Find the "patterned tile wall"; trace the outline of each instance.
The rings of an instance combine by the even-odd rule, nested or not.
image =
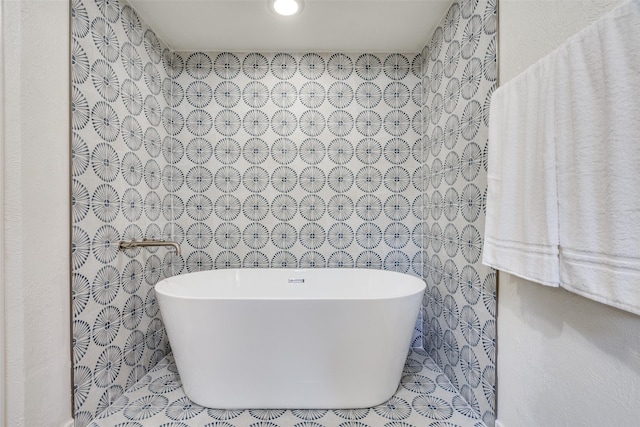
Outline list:
[[[373,55],[260,53],[239,54],[194,52],[174,54],[169,102],[171,117],[162,117],[173,129],[162,148],[167,162],[161,180],[171,199],[171,209],[166,218],[174,223],[175,237],[182,242],[185,266],[176,266],[176,272],[231,267],[369,267],[421,274],[422,211],[420,163],[421,144],[419,56],[398,54]]]
[[[128,5],[107,0],[72,0],[73,309],[74,377],[76,413],[80,426],[90,421],[158,362],[169,350],[152,285],[167,275],[214,268],[243,267],[356,267],[381,268],[425,275],[430,288],[425,299],[424,345],[477,411],[492,418],[495,276],[478,265],[485,180],[486,115],[489,95],[495,85],[495,38],[495,3],[486,0],[455,3],[422,55],[395,54],[179,53],[169,51]],[[180,242],[184,253],[179,258],[163,248],[118,252],[119,239],[169,238]]]
[[[164,268],[173,255],[162,249],[118,251],[118,242],[122,239],[160,238],[169,232],[168,222],[162,213],[165,191],[161,185],[161,173],[165,162],[160,153],[165,132],[161,122],[163,108],[166,104],[161,92],[168,77],[163,59],[166,55],[166,48],[128,5],[108,0],[72,0],[72,217],[74,397],[77,425],[84,425],[94,416],[102,411],[167,354],[168,343],[153,290],[154,284],[165,275]]]
[[[490,97],[496,86],[496,0],[463,0],[454,2],[423,53],[424,61],[422,84],[425,89],[423,96],[425,160],[423,164],[426,214],[424,219],[425,277],[427,288],[424,307],[424,347],[487,425],[492,425],[495,417],[496,276],[493,270],[480,264],[484,227],[486,187],[487,129]]]

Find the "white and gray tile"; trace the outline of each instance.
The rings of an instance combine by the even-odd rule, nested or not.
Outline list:
[[[91,423],[90,427],[142,427],[151,426],[174,427],[373,427],[485,427],[484,423],[457,392],[442,371],[424,351],[414,350],[409,354],[401,381],[395,394],[387,402],[372,408],[344,410],[286,410],[270,409],[230,410],[205,408],[189,401],[182,389],[179,376],[171,355],[163,359],[145,377],[117,399]]]
[[[76,426],[84,427],[148,374],[171,352],[154,294],[154,285],[165,276],[206,269],[236,267],[354,267],[396,270],[423,277],[428,284],[416,346],[423,347],[487,425],[493,420],[495,372],[495,274],[479,263],[486,188],[486,130],[490,95],[495,87],[495,0],[457,0],[421,54],[172,52],[124,0],[72,0],[72,227],[74,395]],[[182,244],[183,256],[157,248],[117,251],[118,240],[167,238]]]

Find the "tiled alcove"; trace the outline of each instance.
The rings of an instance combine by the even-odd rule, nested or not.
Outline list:
[[[422,54],[327,54],[171,52],[126,3],[73,0],[72,5],[73,246],[74,374],[76,413],[79,424],[87,423],[120,397],[170,351],[152,288],[164,276],[213,268],[272,266],[385,268],[424,276],[429,286],[425,304],[424,340],[426,349],[479,414],[490,420],[493,394],[491,331],[494,276],[477,266],[477,233],[481,233],[482,209],[486,128],[483,116],[472,137],[462,131],[456,146],[450,139],[466,125],[477,126],[477,104],[486,115],[487,97],[496,82],[491,70],[491,51],[495,52],[495,4],[490,1],[456,2]],[[119,239],[168,238],[182,243],[182,258],[164,249],[117,251]],[[470,229],[470,247],[461,239],[440,246],[451,223],[461,237]],[[441,213],[446,201],[461,213],[449,224]],[[474,169],[479,164],[477,175],[465,173],[458,156]],[[452,262],[459,273],[475,271],[481,280],[452,272]],[[476,340],[476,324],[482,323],[482,340]],[[445,255],[448,247],[460,249],[451,258]],[[459,341],[459,357],[450,360]],[[478,368],[482,373],[483,383],[476,381]],[[448,117],[459,117],[458,128]],[[464,204],[473,214],[465,216]]]

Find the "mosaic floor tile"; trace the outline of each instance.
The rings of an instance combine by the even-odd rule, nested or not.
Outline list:
[[[191,402],[184,393],[172,355],[167,356],[143,378],[112,404],[91,423],[90,427],[376,427],[487,427],[458,393],[441,370],[425,352],[416,348],[409,353],[402,378],[396,393],[384,404],[371,408],[344,410],[279,410],[273,409],[229,410],[205,408]]]

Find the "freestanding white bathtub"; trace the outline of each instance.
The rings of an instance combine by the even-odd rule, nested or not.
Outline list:
[[[403,274],[379,270],[355,269],[226,269],[187,274],[164,279],[155,286],[158,301],[185,393],[194,402],[206,407],[230,409],[335,409],[372,407],[389,399],[397,389],[410,344],[425,285],[419,278]]]

